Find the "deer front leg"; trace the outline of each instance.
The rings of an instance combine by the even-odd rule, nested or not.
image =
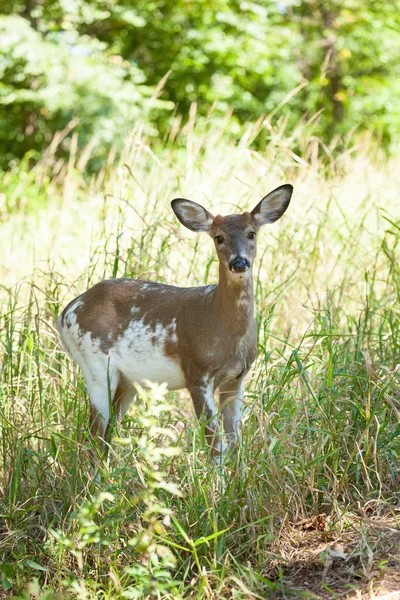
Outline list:
[[[223,421],[225,433],[230,446],[234,445],[240,432],[242,415],[244,404],[243,400],[244,396],[243,385],[243,377],[239,380],[235,379],[227,381],[220,385],[219,388],[220,408],[223,416]]]
[[[220,436],[219,431],[216,407],[215,406],[214,393],[215,389],[213,384],[213,380],[205,380],[201,385],[194,385],[188,386],[192,399],[197,418],[204,421],[204,426],[207,445],[211,448],[211,455],[215,461],[222,462],[225,451],[225,446],[224,442]]]

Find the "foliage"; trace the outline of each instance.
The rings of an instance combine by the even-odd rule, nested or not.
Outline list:
[[[268,115],[268,126],[257,141],[261,147],[274,132],[277,116],[287,118],[289,131],[302,119],[314,119],[318,111],[322,112],[312,132],[329,145],[336,134],[344,136],[354,127],[374,131],[386,146],[397,139],[400,121],[396,101],[399,91],[399,13],[394,2],[378,3],[368,0],[263,0],[259,2],[218,0],[140,0],[136,1],[77,0],[67,3],[62,0],[19,0],[11,4],[3,0],[0,4],[0,67],[2,82],[0,89],[1,166],[5,167],[31,150],[39,151],[46,147],[55,132],[76,123],[80,145],[86,145],[95,133],[93,153],[103,160],[112,145],[119,147],[126,133],[139,119],[145,123],[149,137],[164,136],[170,129],[171,113],[185,119],[194,101],[200,115],[207,116],[211,110],[221,118],[233,109],[235,117],[229,121],[234,133],[246,122]],[[159,95],[161,82],[163,102],[149,99]]]
[[[381,135],[385,143],[395,138],[399,125],[400,114],[394,99],[398,85],[400,42],[397,33],[399,26],[399,17],[395,2],[389,2],[382,5],[372,1],[346,0],[310,0],[293,4],[290,17],[301,32],[303,43],[298,45],[297,53],[303,75],[310,82],[296,100],[311,114],[322,109],[321,133],[335,134],[346,133],[354,127],[369,129]]]
[[[4,167],[16,157],[48,146],[56,130],[64,130],[64,135],[76,126],[79,133],[80,144],[91,144],[91,155],[104,158],[113,144],[121,143],[127,134],[132,123],[153,107],[164,107],[168,105],[151,98],[152,90],[144,84],[144,74],[133,64],[121,64],[117,61],[110,61],[103,51],[105,45],[86,36],[81,38],[76,31],[64,31],[48,32],[47,37],[34,29],[28,21],[19,16],[0,17],[0,74],[2,81],[0,88],[0,125],[2,132],[1,138],[3,146],[2,163]],[[32,154],[36,161],[40,155]]]

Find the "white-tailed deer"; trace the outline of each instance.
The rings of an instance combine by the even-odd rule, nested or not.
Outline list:
[[[241,419],[243,400],[243,381],[256,357],[257,346],[254,307],[252,267],[256,252],[256,235],[262,225],[277,221],[287,209],[293,192],[292,185],[282,185],[264,197],[252,212],[215,217],[199,204],[185,199],[174,199],[171,205],[180,222],[194,232],[205,232],[213,238],[219,262],[219,281],[217,285],[183,288],[131,279],[117,279],[102,281],[69,303],[58,320],[58,327],[64,345],[81,368],[86,381],[91,407],[91,431],[106,440],[110,414],[110,396],[119,416],[123,416],[134,399],[136,382],[142,384],[146,380],[160,383],[166,382],[171,390],[187,388],[191,395],[197,417],[204,418],[206,436],[214,455],[220,454],[224,446],[219,436],[214,393],[218,389],[225,434],[230,443],[235,442]]]

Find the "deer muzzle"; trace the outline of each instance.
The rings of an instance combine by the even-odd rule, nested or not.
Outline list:
[[[247,271],[250,267],[250,263],[248,259],[239,256],[234,259],[229,263],[229,267],[230,271],[237,273],[241,273]]]

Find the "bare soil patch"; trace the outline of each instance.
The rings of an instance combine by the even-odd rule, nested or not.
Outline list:
[[[342,598],[347,600],[400,599],[400,512],[398,508],[379,507],[373,510],[368,505],[357,514],[347,517],[339,524],[333,524],[325,514],[320,514],[292,525],[289,531],[282,536],[277,552],[283,559],[268,567],[264,573],[270,580],[281,583],[282,591],[272,593],[274,598],[300,597],[321,599]]]

